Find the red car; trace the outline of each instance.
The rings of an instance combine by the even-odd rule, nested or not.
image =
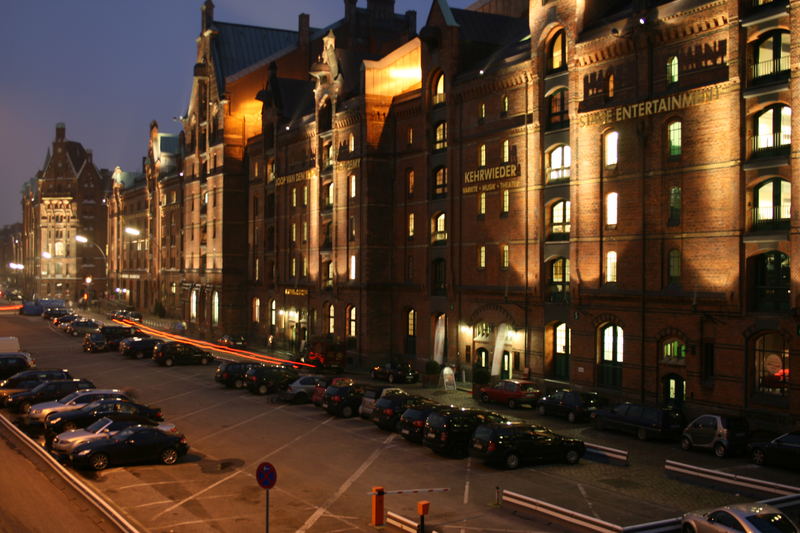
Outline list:
[[[493,386],[488,386],[480,388],[480,401],[486,403],[493,402],[506,404],[511,408],[515,408],[525,405],[533,406],[541,398],[542,393],[533,382],[524,380],[509,379],[499,381]]]
[[[312,404],[321,408],[324,395],[328,385],[324,384],[316,384],[311,397]],[[348,386],[353,384],[352,378],[338,377],[333,379],[330,383],[331,386]]]

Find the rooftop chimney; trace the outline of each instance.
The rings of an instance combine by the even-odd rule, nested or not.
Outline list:
[[[300,13],[298,20],[299,27],[298,32],[298,47],[305,48],[309,46],[310,38],[310,19],[309,15],[305,13]]]
[[[371,20],[390,19],[394,13],[394,8],[395,0],[367,0],[367,8]]]
[[[214,15],[214,3],[210,0],[206,0],[203,5],[201,9],[201,26],[203,31],[207,30],[213,25]]]
[[[63,142],[65,139],[65,124],[61,122],[60,122],[56,124],[56,141],[59,142]]]
[[[354,20],[355,18],[357,0],[344,0],[345,8],[345,20]]]

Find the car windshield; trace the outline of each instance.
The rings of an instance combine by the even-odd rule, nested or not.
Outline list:
[[[81,407],[82,412],[83,411],[91,411],[100,407],[104,406],[104,402],[100,401],[94,401],[96,402],[89,403]]]
[[[80,393],[76,391],[76,392],[71,393],[58,400],[59,403],[66,404],[75,399]]]
[[[135,426],[133,427],[127,428],[120,431],[114,438],[114,440],[119,441],[123,441],[131,437],[135,433],[137,428]]]
[[[93,433],[98,433],[112,422],[111,418],[104,417],[99,419],[90,425],[86,427],[86,431]]]
[[[447,424],[448,418],[438,413],[433,413],[428,416],[427,422],[430,426],[434,428],[443,428]]]
[[[32,389],[32,392],[37,393],[42,391],[46,389],[48,384],[47,382],[43,382]]]
[[[480,425],[475,431],[474,435],[474,439],[483,441],[487,441],[491,439],[493,431],[490,426]]]
[[[536,387],[532,384],[521,384],[519,389],[523,392],[536,392]]]
[[[767,512],[749,516],[745,519],[750,523],[755,526],[757,531],[764,533],[796,533],[798,530],[786,516],[780,513],[771,513]]]

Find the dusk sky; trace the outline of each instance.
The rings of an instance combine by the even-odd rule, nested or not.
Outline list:
[[[177,133],[179,128],[173,118],[183,113],[188,102],[203,0],[17,0],[3,3],[3,15],[0,19],[0,140],[0,178],[4,187],[0,202],[0,226],[21,221],[21,188],[41,167],[55,135],[55,124],[65,122],[67,138],[81,143],[93,151],[96,166],[111,169],[118,165],[128,171],[139,171],[146,152],[149,124],[156,119],[162,131]],[[344,0],[215,0],[215,20],[296,30],[298,13],[310,13],[312,27],[323,27],[344,16]],[[433,0],[396,0],[395,11],[417,10],[418,26],[423,26]],[[468,7],[475,0],[449,0],[450,7]],[[359,7],[366,7],[366,0],[359,0]]]

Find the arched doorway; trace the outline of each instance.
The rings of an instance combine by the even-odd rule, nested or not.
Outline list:
[[[667,374],[662,379],[662,396],[664,405],[677,408],[681,407],[685,398],[686,392],[685,382],[684,378],[676,374]]]
[[[483,348],[479,348],[476,352],[476,360],[475,358],[476,365],[482,368],[488,368],[489,360],[489,353],[487,349]]]

